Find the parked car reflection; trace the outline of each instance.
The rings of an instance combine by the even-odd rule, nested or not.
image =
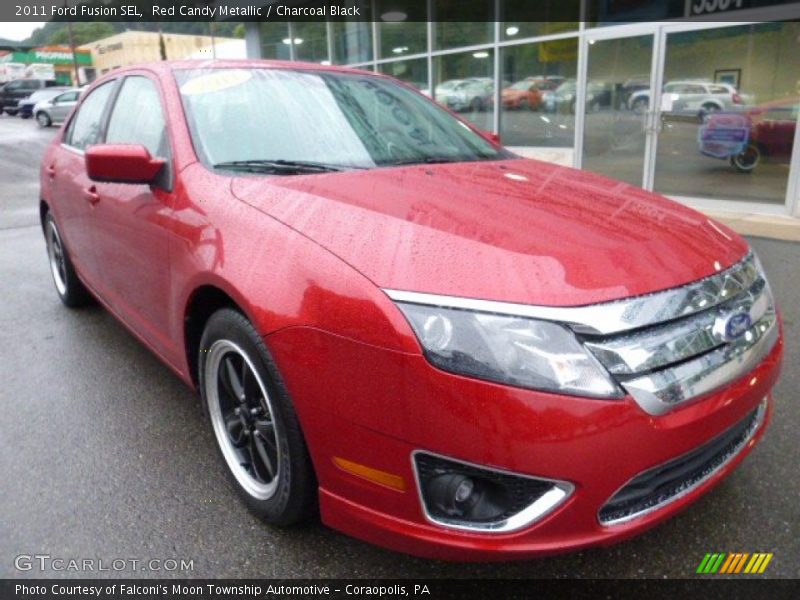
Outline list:
[[[698,137],[699,152],[708,156],[721,159],[727,159],[736,170],[743,173],[751,173],[764,158],[775,161],[788,161],[791,155],[800,105],[800,98],[794,97],[767,102],[752,108],[743,113],[718,113],[710,115],[700,129]]]

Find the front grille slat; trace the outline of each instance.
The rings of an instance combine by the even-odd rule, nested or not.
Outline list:
[[[693,290],[695,312],[664,322],[655,320],[632,331],[623,330],[601,336],[575,332],[580,335],[587,350],[593,354],[623,389],[633,397],[643,410],[653,415],[665,414],[679,404],[713,391],[743,375],[763,359],[774,346],[778,337],[778,325],[771,290],[754,256],[750,253],[740,264],[733,267],[721,278],[704,280],[713,284],[699,289],[695,283],[685,287]],[[744,326],[733,334],[727,329],[733,316],[744,321]],[[708,295],[703,298],[697,289]],[[706,308],[699,310],[704,301]]]
[[[766,412],[766,398],[756,410],[722,434],[700,447],[682,456],[644,472],[637,476],[616,492],[600,510],[598,516],[601,523],[607,526],[623,523],[646,514],[676,500],[701,484],[717,472],[738,454],[752,437],[763,422]]]

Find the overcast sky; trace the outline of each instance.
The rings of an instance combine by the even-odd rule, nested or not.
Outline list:
[[[32,32],[36,28],[44,25],[44,22],[0,22],[0,38],[5,38],[16,41],[20,41],[27,38]]]

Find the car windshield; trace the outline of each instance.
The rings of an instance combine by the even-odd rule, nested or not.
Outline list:
[[[533,83],[530,81],[524,80],[516,83],[509,89],[523,91],[528,90],[532,87]]]
[[[205,164],[222,168],[241,167],[245,170],[257,170],[259,161],[274,169],[279,162],[284,172],[288,170],[287,163],[304,166],[314,165],[332,170],[338,168],[368,168],[406,164],[487,160],[511,157],[447,112],[418,94],[388,79],[359,74],[314,70],[216,68],[175,71],[196,152]]]

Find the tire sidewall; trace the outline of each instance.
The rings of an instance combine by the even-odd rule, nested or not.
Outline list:
[[[273,360],[263,341],[247,319],[240,313],[232,309],[221,309],[212,315],[207,324],[200,342],[198,365],[198,380],[204,413],[209,417],[209,398],[206,388],[208,382],[206,372],[208,349],[219,340],[228,340],[237,346],[246,354],[264,385],[268,394],[279,448],[279,470],[277,486],[273,495],[266,499],[259,499],[250,495],[237,480],[227,463],[212,426],[212,434],[217,451],[228,479],[251,511],[264,520],[277,525],[288,525],[304,519],[310,512],[309,487],[313,485],[314,499],[316,498],[316,483],[296,413]]]

